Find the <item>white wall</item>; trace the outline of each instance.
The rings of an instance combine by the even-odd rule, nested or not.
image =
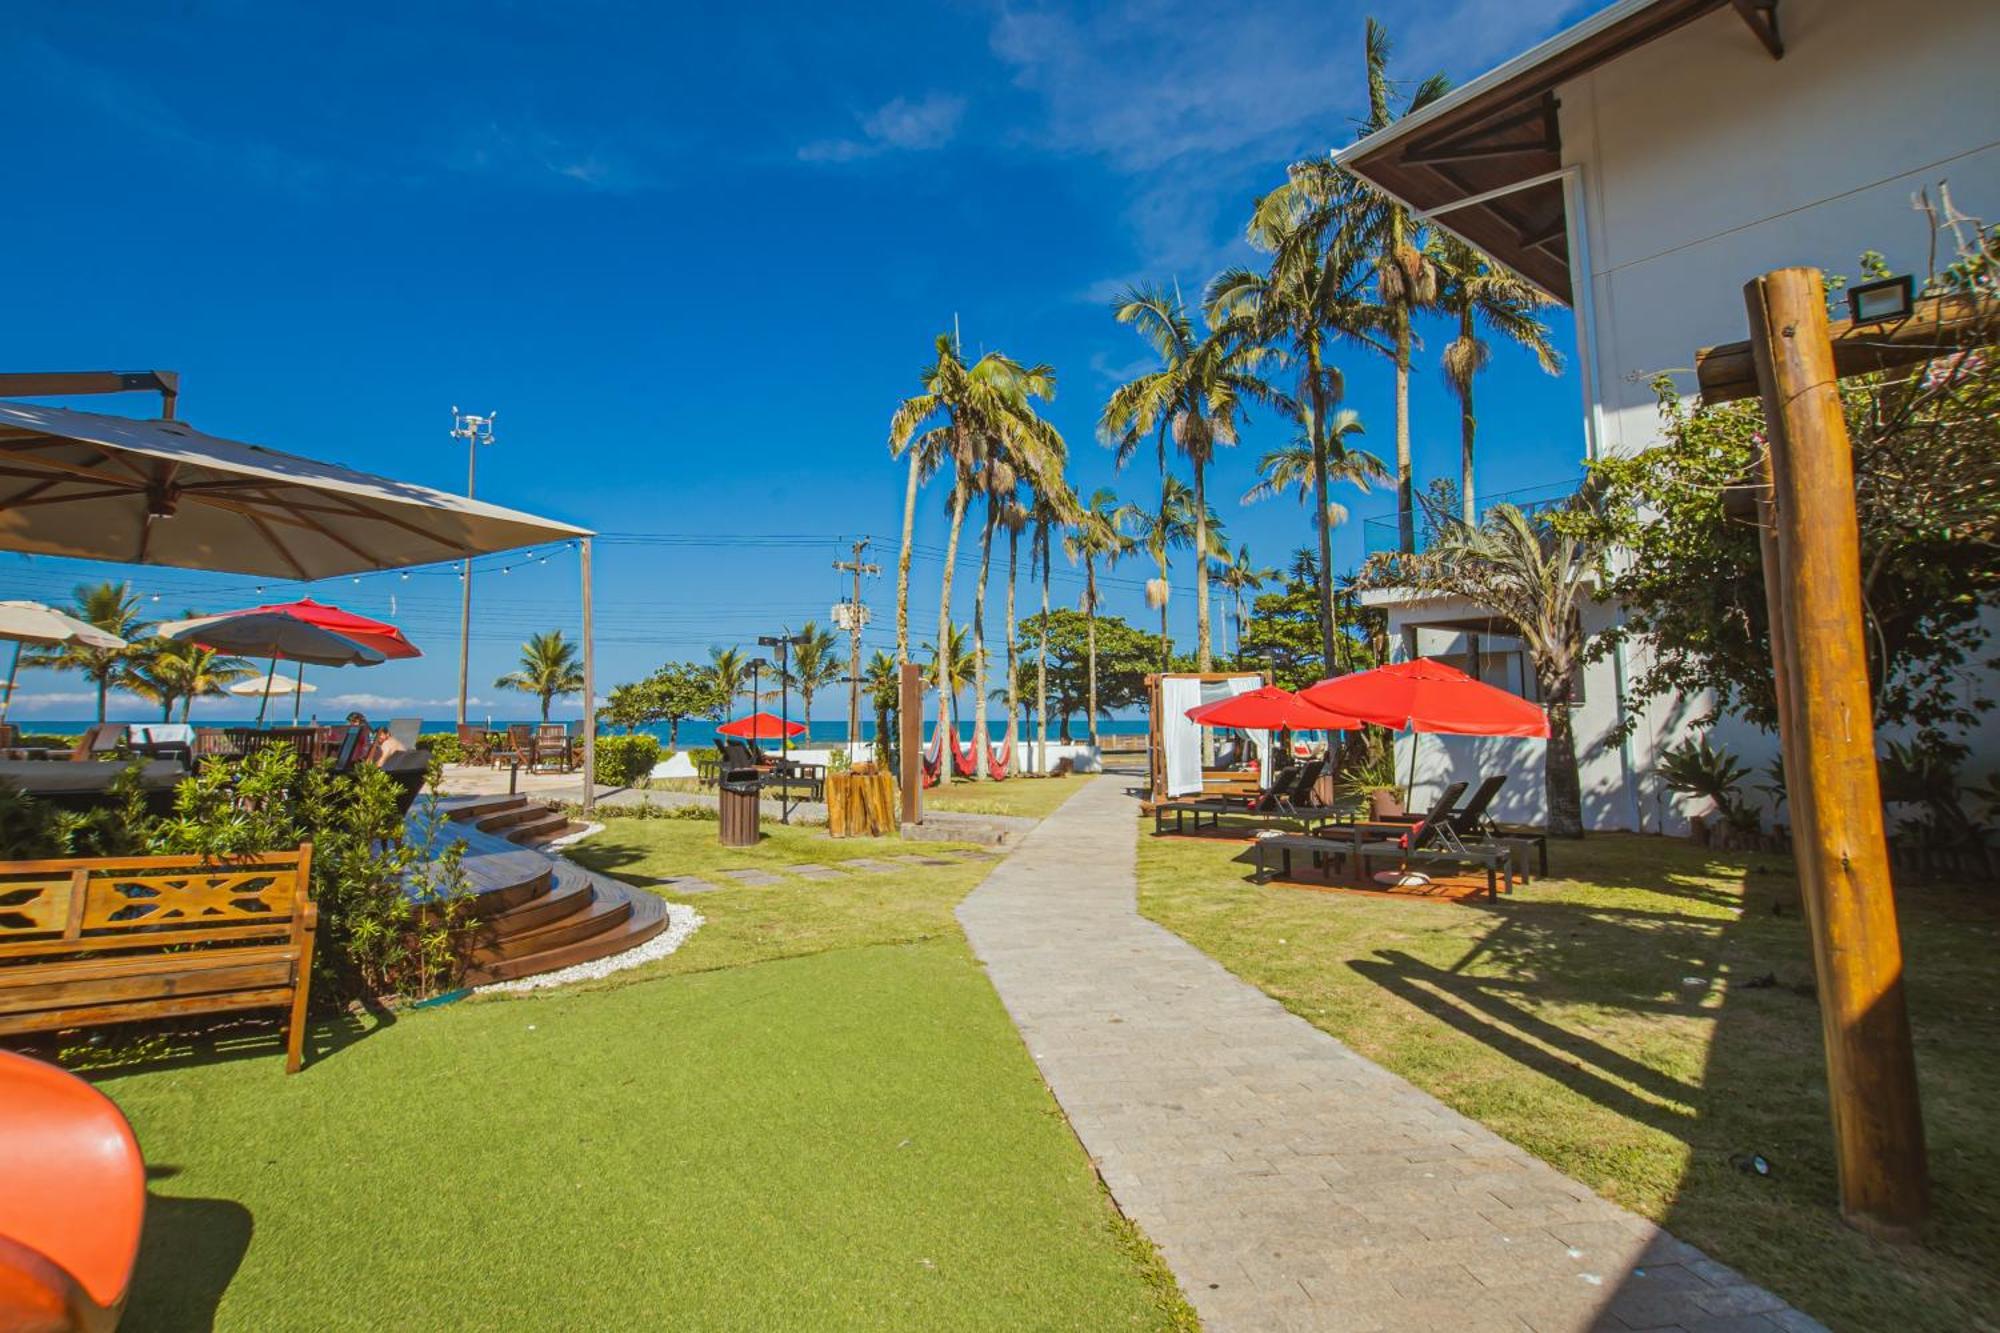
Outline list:
[[[1657,437],[1657,410],[1648,381],[1666,370],[1690,393],[1695,349],[1748,336],[1741,287],[1760,272],[1797,263],[1855,276],[1861,250],[1880,249],[1898,271],[1926,272],[1929,230],[1909,202],[1917,189],[1947,178],[1962,209],[2000,219],[2000,2],[1982,0],[1789,0],[1778,9],[1787,53],[1775,62],[1727,6],[1558,89],[1565,163],[1581,166],[1597,328],[1596,349],[1606,452],[1636,452]]]

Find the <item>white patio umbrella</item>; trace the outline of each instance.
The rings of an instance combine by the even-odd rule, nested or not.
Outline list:
[[[23,644],[50,646],[76,643],[102,649],[115,649],[128,646],[125,640],[73,616],[32,600],[0,601],[0,640],[12,640],[15,645],[4,694],[0,696],[0,722],[4,722],[14,694]]]
[[[276,660],[326,666],[375,665],[385,660],[383,653],[332,632],[284,614],[255,612],[245,614],[204,617],[160,624],[155,632],[162,637],[197,644],[220,652],[271,659],[271,666],[264,681],[258,721],[263,722],[276,678]]]
[[[301,696],[305,693],[316,692],[317,687],[303,680],[304,663],[299,663],[295,679],[277,674],[275,667],[258,677],[238,682],[227,687],[228,693],[242,697],[292,695],[294,703],[294,723],[299,720]]]

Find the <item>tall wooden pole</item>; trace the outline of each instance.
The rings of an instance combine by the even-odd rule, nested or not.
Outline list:
[[[1787,790],[1817,979],[1843,1215],[1851,1225],[1884,1239],[1912,1240],[1929,1206],[1926,1155],[1874,748],[1851,447],[1842,411],[1820,272],[1806,267],[1770,271],[1744,288],[1767,425],[1770,527],[1763,541]]]
[[[904,824],[920,824],[922,819],[921,797],[923,786],[921,717],[923,694],[923,674],[921,666],[906,662],[899,668],[899,707],[898,711],[900,775],[900,821]],[[941,714],[939,727],[946,725]]]

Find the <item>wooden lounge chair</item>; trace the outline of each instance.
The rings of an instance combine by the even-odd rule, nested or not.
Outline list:
[[[570,770],[569,736],[567,727],[561,723],[543,723],[536,728],[533,741],[531,769],[536,772],[549,771],[566,772]]]
[[[515,765],[532,769],[535,744],[534,726],[527,724],[511,724],[506,727],[504,741],[496,743],[490,751],[490,759],[495,766]]]
[[[1394,840],[1361,843],[1355,850],[1364,880],[1370,873],[1374,860],[1389,859],[1406,868],[1411,862],[1480,867],[1486,871],[1488,898],[1497,898],[1496,881],[1504,877],[1508,893],[1512,893],[1515,849],[1505,844],[1481,840],[1468,842],[1459,836],[1450,817],[1429,818]]]
[[[1346,864],[1351,871],[1359,866],[1358,849],[1374,840],[1398,838],[1408,833],[1412,826],[1357,820],[1325,820],[1305,832],[1263,836],[1257,840],[1257,881],[1266,883],[1271,876],[1269,862],[1272,855],[1282,858],[1281,878],[1292,877],[1294,853],[1307,853],[1316,869],[1329,860]],[[1428,821],[1447,819],[1465,790],[1464,782],[1447,786],[1424,819]]]
[[[1205,815],[1211,827],[1218,827],[1222,816],[1240,817],[1266,815],[1296,818],[1288,810],[1296,793],[1311,790],[1327,762],[1322,756],[1277,775],[1271,788],[1252,799],[1230,796],[1209,796],[1174,798],[1157,803],[1153,808],[1156,835],[1164,835],[1167,817],[1172,816],[1176,835],[1186,832],[1186,821],[1192,816],[1195,832],[1199,833]]]

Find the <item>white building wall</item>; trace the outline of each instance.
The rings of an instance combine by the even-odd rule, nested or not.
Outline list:
[[[1594,348],[1601,452],[1636,453],[1660,438],[1652,379],[1666,371],[1690,394],[1695,350],[1748,335],[1742,288],[1751,277],[1775,267],[1804,264],[1856,276],[1862,250],[1880,250],[1896,272],[1926,273],[1931,234],[1910,200],[1919,189],[1947,179],[1962,210],[2000,219],[2000,0],[1789,0],[1778,9],[1787,53],[1775,62],[1727,6],[1558,89],[1565,164],[1580,167],[1596,333]],[[1642,709],[1628,746],[1607,739],[1619,720],[1615,663],[1608,658],[1588,668],[1586,702],[1574,711],[1587,826],[1681,832],[1702,806],[1664,790],[1654,772],[1658,756],[1710,710],[1705,698],[1655,699]],[[1541,819],[1540,742],[1424,737],[1417,747],[1418,801],[1447,781],[1502,770],[1527,778],[1504,789],[1503,818]],[[1726,717],[1711,735],[1759,772],[1746,784],[1759,799],[1776,736]],[[1974,775],[2000,768],[2000,718],[1970,738]],[[1392,642],[1401,644],[1404,625],[1454,618],[1435,605],[1389,608]],[[1646,670],[1645,647],[1628,648],[1625,673],[1634,679]],[[1600,607],[1585,628],[1602,629],[1616,613]]]

